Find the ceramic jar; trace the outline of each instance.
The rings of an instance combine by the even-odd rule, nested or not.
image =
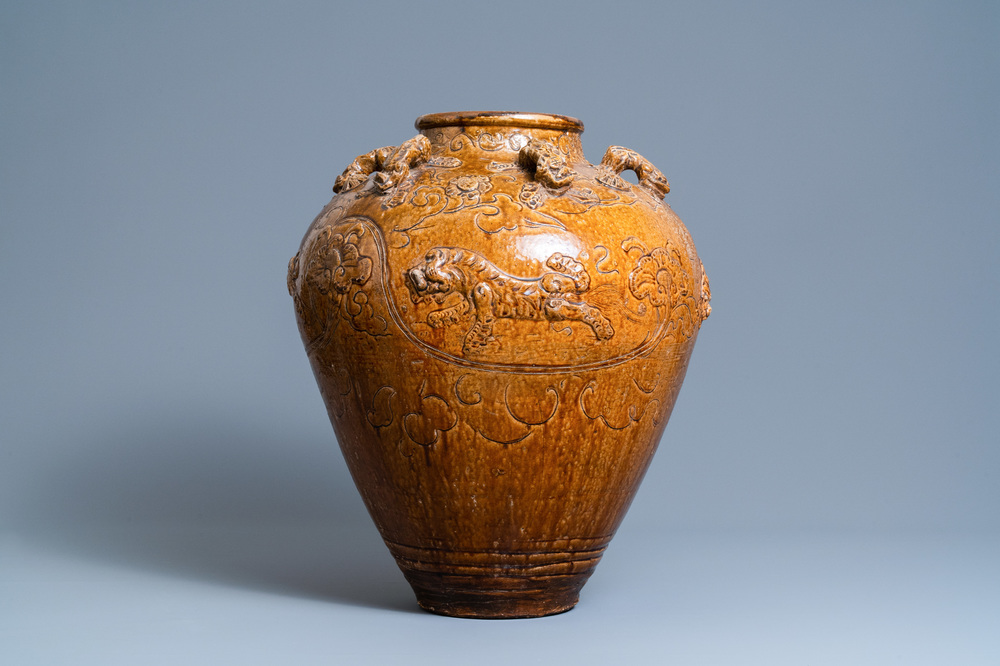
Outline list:
[[[570,610],[619,525],[650,462],[678,394],[701,323],[710,314],[708,282],[687,230],[663,199],[670,187],[660,171],[634,151],[612,146],[596,166],[583,158],[580,121],[559,115],[465,111],[421,116],[413,139],[359,156],[335,181],[335,196],[310,226],[287,272],[302,338],[343,454],[372,518],[423,608],[439,614],[485,618],[532,617]],[[637,185],[621,176],[626,169],[635,172]]]

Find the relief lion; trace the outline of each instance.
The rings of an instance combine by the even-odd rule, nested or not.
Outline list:
[[[609,339],[615,333],[611,323],[598,308],[583,301],[581,295],[590,289],[590,277],[581,263],[574,258],[558,253],[551,254],[545,265],[552,270],[536,278],[515,277],[503,272],[482,256],[468,249],[439,247],[429,251],[420,263],[406,271],[406,282],[413,303],[432,302],[442,304],[451,293],[459,294],[458,302],[427,314],[427,323],[435,329],[458,323],[472,310],[475,319],[464,340],[463,352],[470,353],[494,341],[493,329],[496,319],[546,321],[578,321],[587,325],[599,341]]]

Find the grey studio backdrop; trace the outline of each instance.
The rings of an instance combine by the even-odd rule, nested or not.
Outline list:
[[[268,663],[305,663],[349,655],[343,663],[383,663],[388,654],[453,663],[483,647],[489,656],[654,663],[672,654],[678,663],[873,663],[959,657],[954,663],[998,663],[1000,574],[994,562],[1000,519],[999,249],[1000,10],[993,2],[659,3],[4,2],[0,8],[0,536],[0,654],[21,663]],[[644,486],[577,610],[549,620],[486,624],[410,613],[413,598],[375,532],[345,469],[295,328],[284,272],[309,222],[329,199],[334,178],[357,154],[408,139],[419,114],[472,108],[561,113],[583,119],[586,156],[597,161],[610,143],[634,148],[663,170],[674,187],[667,200],[689,227],[713,284],[713,313],[701,331],[683,390]],[[858,585],[839,601],[871,616],[871,631],[854,625],[767,624],[768,608],[827,610],[835,600],[809,597],[809,583],[783,583],[788,598],[770,597],[758,565],[712,572],[713,559],[738,542],[759,566],[789,557],[789,535],[816,535],[827,558],[813,563]],[[968,607],[960,595],[909,599],[927,624],[896,625],[864,602],[887,603],[894,593],[834,567],[853,558],[850,538],[941,543],[942,551],[902,548],[901,573],[922,557],[940,558],[941,590],[979,590]],[[224,624],[218,602],[198,585],[343,614],[324,620],[294,605]],[[146,576],[180,597],[172,612],[123,591]],[[703,624],[671,613],[700,595]],[[724,596],[727,584],[758,600],[742,608]],[[950,559],[948,543],[980,544]],[[106,592],[86,598],[88,575]],[[962,581],[962,571],[988,571],[986,578]],[[817,574],[806,559],[794,575]],[[32,573],[48,559],[56,574]],[[434,658],[425,643],[445,646]]]

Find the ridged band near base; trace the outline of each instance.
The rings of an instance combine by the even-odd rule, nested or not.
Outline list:
[[[421,607],[433,613],[459,617],[492,619],[540,617],[569,611],[578,602],[581,589],[594,570],[606,547],[608,538],[576,541],[574,550],[499,552],[477,551],[453,551],[420,548],[387,542],[397,562],[414,591]]]

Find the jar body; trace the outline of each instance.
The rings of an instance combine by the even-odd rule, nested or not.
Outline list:
[[[599,166],[585,161],[578,138],[583,126],[571,118],[525,114],[467,113],[424,116],[416,123],[422,133],[404,144],[362,155],[336,180],[338,193],[311,225],[289,267],[289,285],[306,349],[346,461],[373,520],[424,608],[443,614],[474,617],[530,617],[571,609],[624,515],[652,457],[678,393],[701,322],[709,313],[707,280],[686,229],[661,198],[669,186],[658,171],[633,152],[612,148]],[[636,170],[641,182],[633,186],[618,175],[625,169]]]

